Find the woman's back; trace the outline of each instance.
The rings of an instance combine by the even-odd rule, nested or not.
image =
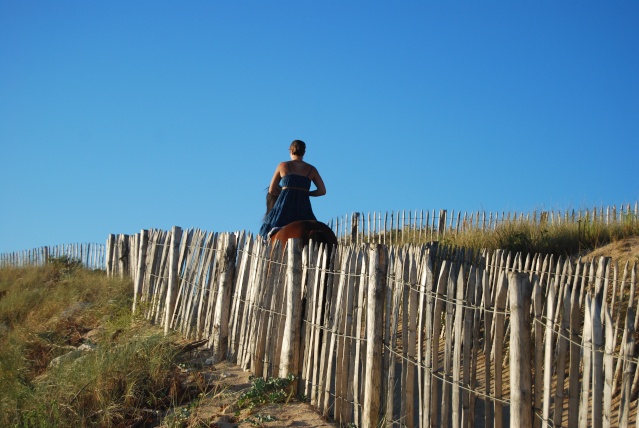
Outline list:
[[[265,238],[273,230],[298,220],[316,220],[310,202],[310,196],[320,196],[326,193],[324,184],[316,168],[302,160],[305,147],[303,142],[296,139],[290,147],[291,161],[282,162],[278,165],[269,187],[269,193],[278,196],[274,206],[266,215],[259,233]],[[311,192],[310,188],[312,183],[316,184],[317,189]]]

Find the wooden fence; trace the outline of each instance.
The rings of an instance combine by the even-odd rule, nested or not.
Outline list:
[[[88,243],[86,244],[66,244],[54,246],[46,246],[34,249],[0,254],[0,267],[10,266],[14,267],[18,267],[34,265],[44,265],[54,258],[67,258],[78,261],[85,267],[91,269],[105,269],[106,257],[105,244]]]
[[[325,248],[313,246],[302,249],[292,240],[285,252],[245,233],[213,233],[175,228],[170,231],[151,230],[110,239],[110,274],[130,274],[134,280],[134,309],[154,322],[194,340],[206,339],[216,360],[228,360],[262,377],[297,376],[296,390],[322,414],[343,424],[411,426],[566,426],[636,426],[639,377],[636,343],[637,307],[636,266],[618,266],[605,257],[592,262],[496,252],[473,253],[436,245],[385,246],[378,244],[339,245],[329,256]]]
[[[424,211],[426,210],[363,213],[357,212],[333,219],[328,223],[333,229],[341,240],[350,243],[377,242],[389,245],[406,242],[407,240],[424,242],[437,240],[449,233],[456,233],[473,230],[494,230],[502,224],[512,222],[525,222],[532,225],[548,225],[575,224],[582,227],[594,224],[610,225],[615,224],[639,223],[639,201],[633,204],[629,204],[588,209],[559,211],[534,211],[530,213],[504,212],[488,212],[484,211],[468,212],[441,210]]]

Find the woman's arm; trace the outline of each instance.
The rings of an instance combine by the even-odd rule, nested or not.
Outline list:
[[[283,167],[283,163],[280,163],[276,169],[270,183],[268,192],[271,194],[275,195],[279,195],[280,194],[282,189],[281,188],[279,184],[282,176],[281,172]]]
[[[319,173],[316,168],[313,167],[314,174],[312,174],[312,178],[311,179],[314,184],[315,184],[316,188],[314,191],[309,192],[309,195],[315,197],[322,196],[326,194],[326,188],[324,183]]]

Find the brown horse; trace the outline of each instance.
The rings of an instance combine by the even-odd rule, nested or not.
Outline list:
[[[291,223],[279,229],[270,236],[271,242],[280,241],[283,247],[290,238],[297,238],[301,240],[302,247],[308,245],[310,240],[316,243],[321,243],[325,244],[330,248],[339,244],[336,236],[330,227],[323,223],[315,220],[300,220]],[[267,192],[267,214],[274,206],[277,196],[271,194]]]
[[[323,223],[315,220],[300,220],[288,224],[270,235],[270,242],[274,244],[278,241],[281,243],[282,255],[284,258],[286,245],[289,239],[294,238],[300,239],[301,247],[308,246],[310,240],[317,244],[325,244],[326,257],[323,262],[326,269],[331,265],[331,256],[333,252],[333,248],[338,245],[337,237],[330,227]],[[306,287],[304,287],[301,306],[301,320],[306,319],[307,309],[307,304]],[[265,215],[269,213],[278,197],[267,192],[267,210]],[[324,285],[321,290],[319,297],[323,303],[326,299],[328,275],[324,279]],[[320,305],[319,311],[319,319],[323,319],[324,305]],[[319,337],[323,336],[324,332],[320,328]],[[272,268],[269,262],[269,271]],[[271,252],[276,248],[273,246]]]

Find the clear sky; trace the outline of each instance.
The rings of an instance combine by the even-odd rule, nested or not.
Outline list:
[[[501,211],[562,210],[633,203],[639,199],[637,171],[639,152],[639,1],[367,1],[301,0],[248,1],[0,0],[0,253],[67,243],[105,242],[110,233],[132,234],[148,228],[194,227],[209,231],[258,231],[265,206],[265,190],[278,162],[287,160],[290,141],[301,138],[308,144],[305,160],[318,167],[329,193],[312,201],[317,218],[325,221],[354,212],[409,210]]]

